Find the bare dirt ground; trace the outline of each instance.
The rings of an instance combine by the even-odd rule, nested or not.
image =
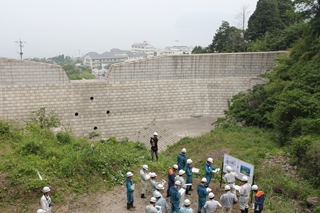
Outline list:
[[[104,212],[106,213],[131,212],[126,209],[126,200],[125,187],[121,186],[117,186],[111,191],[102,192],[94,194],[88,195],[83,195],[78,198],[76,202],[70,202],[65,205],[59,207],[57,206],[54,212],[65,213],[69,212],[86,213],[100,213]],[[140,199],[141,186],[138,182],[137,187],[134,194],[134,204],[136,208],[133,212],[137,212],[141,213],[145,212],[145,208],[149,203],[151,196],[150,185],[146,194],[147,198],[145,199]],[[190,195],[185,195],[185,199],[191,199],[191,208],[197,213],[197,201],[198,197],[196,191],[197,190],[192,190]],[[219,200],[220,195],[224,193],[224,189],[220,189],[220,183],[211,183],[209,187],[212,188],[216,198]],[[239,212],[239,208],[235,204],[233,212]],[[168,204],[170,209],[170,202],[169,198],[166,198]],[[194,181],[195,186],[198,184],[199,180]],[[163,193],[163,196],[166,196],[166,193]],[[221,210],[217,212],[222,212]]]

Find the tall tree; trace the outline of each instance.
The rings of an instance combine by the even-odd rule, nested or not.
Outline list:
[[[223,20],[221,25],[215,34],[211,45],[209,45],[210,52],[240,52],[242,49],[242,47],[241,30],[240,30],[233,26],[230,26],[228,22]]]
[[[246,32],[246,38],[250,41],[254,41],[263,37],[266,32],[271,32],[271,33],[275,30],[279,29],[283,29],[285,25],[283,23],[280,16],[278,6],[278,1],[276,0],[259,0],[257,3],[256,9],[252,15],[249,19],[248,24],[248,28]]]

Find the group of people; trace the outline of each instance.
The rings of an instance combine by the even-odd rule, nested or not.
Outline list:
[[[170,213],[191,213],[195,212],[190,207],[191,203],[189,199],[185,199],[185,195],[190,195],[190,191],[193,191],[192,186],[193,179],[192,181],[193,170],[191,166],[193,160],[187,159],[186,154],[187,150],[183,148],[177,158],[177,164],[175,164],[168,170],[168,187],[166,191],[166,197],[170,199],[171,208],[170,209]],[[217,170],[212,164],[213,162],[213,158],[208,158],[204,167],[205,173],[205,177],[201,178],[201,183],[197,186],[198,204],[197,212],[200,213],[203,208],[205,213],[215,213],[217,209],[222,208],[222,211],[226,213],[231,213],[233,204],[238,202],[235,186],[235,182],[237,174],[228,166],[226,168],[227,172],[224,177],[225,185],[225,193],[220,198],[221,203],[215,200],[215,196],[209,187],[212,176],[212,172]],[[146,198],[145,194],[147,189],[147,184],[150,179],[151,194],[150,203],[145,209],[147,213],[158,213],[161,208],[161,213],[169,213],[169,208],[166,200],[163,196],[164,190],[163,182],[156,182],[157,174],[153,172],[147,173],[148,169],[148,165],[142,165],[140,172],[140,177],[142,185],[141,194],[141,198]],[[263,191],[259,190],[257,185],[251,186],[248,182],[248,177],[244,175],[241,179],[242,184],[239,190],[239,204],[241,213],[248,213],[249,204],[248,203],[251,190],[255,191],[255,196],[254,213],[261,213],[263,209],[264,195]],[[130,210],[134,209],[133,202],[133,192],[131,179],[133,175],[132,172],[127,172],[127,194],[128,198],[127,203],[127,209]],[[154,159],[154,155],[158,161],[158,135],[156,131],[150,141],[152,162]],[[186,174],[186,180],[184,177]]]

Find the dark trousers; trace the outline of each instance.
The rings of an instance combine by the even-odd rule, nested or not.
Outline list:
[[[155,151],[151,150],[152,162],[154,159],[154,154],[156,157],[157,162],[158,160],[158,151]]]

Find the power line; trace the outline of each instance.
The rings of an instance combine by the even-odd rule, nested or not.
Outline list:
[[[27,42],[21,41],[21,37],[19,40],[20,41],[14,41],[19,44],[20,50],[19,55],[20,53],[20,58],[22,61],[22,57],[23,53],[22,50],[23,46],[24,45],[22,44]]]

